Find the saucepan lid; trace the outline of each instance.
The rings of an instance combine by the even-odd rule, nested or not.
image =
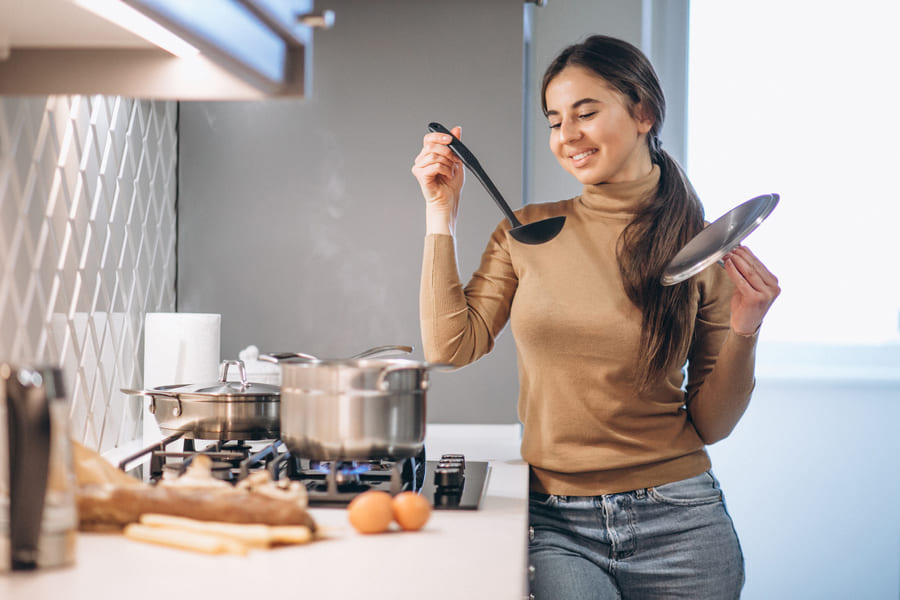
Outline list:
[[[779,201],[779,194],[764,194],[747,201],[730,210],[701,231],[680,250],[664,269],[661,279],[662,285],[669,286],[688,279],[718,261],[735,248],[768,217]]]
[[[194,401],[280,401],[280,386],[248,381],[245,366],[242,360],[223,360],[220,366],[220,376],[219,381],[195,384],[181,384],[163,385],[147,390],[138,390],[127,388],[121,388],[122,392],[128,395],[156,396],[174,398],[188,398]],[[229,366],[234,366],[239,369],[242,381],[227,381]]]

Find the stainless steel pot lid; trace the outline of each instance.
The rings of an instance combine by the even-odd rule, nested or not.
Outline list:
[[[661,279],[662,285],[667,286],[673,285],[689,278],[722,259],[727,253],[734,249],[769,216],[779,201],[779,194],[765,194],[747,201],[730,210],[700,232],[680,250],[664,269]]]
[[[159,392],[167,395],[184,394],[194,396],[208,396],[212,399],[239,397],[243,397],[248,399],[272,396],[275,401],[280,395],[280,387],[262,383],[224,382],[220,381],[206,384],[194,384],[170,385],[153,388],[148,392]]]
[[[122,388],[122,392],[131,395],[151,396],[156,395],[177,398],[183,395],[190,396],[193,401],[217,401],[221,400],[238,401],[280,401],[280,386],[248,381],[244,364],[242,360],[224,360],[220,366],[221,371],[220,379],[216,382],[196,384],[174,384],[155,387],[149,390],[135,390]],[[228,370],[231,365],[239,369],[242,381],[227,381]]]

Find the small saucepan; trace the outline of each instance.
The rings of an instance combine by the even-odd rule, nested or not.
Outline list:
[[[162,433],[169,435],[181,432],[187,439],[232,440],[259,440],[278,439],[280,435],[280,387],[272,385],[248,382],[243,360],[226,360],[221,363],[221,375],[218,381],[204,384],[180,384],[159,386],[148,390],[121,389],[124,394],[147,396],[151,399],[149,409],[155,417]],[[227,382],[228,369],[233,366],[240,369],[241,381]]]

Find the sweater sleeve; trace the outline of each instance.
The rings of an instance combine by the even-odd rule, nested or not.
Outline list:
[[[730,305],[733,287],[724,270],[713,265],[701,277],[699,284],[700,298],[692,348],[689,360],[686,406],[695,428],[706,445],[728,437],[747,408],[755,383],[755,354],[757,335],[745,336],[734,333],[730,328]]]
[[[459,367],[472,363],[492,349],[495,340],[508,322],[511,304],[517,285],[517,279],[510,260],[507,236],[501,223],[494,232],[482,257],[480,266],[464,288],[461,282],[457,264],[454,238],[448,235],[434,234],[426,236],[420,290],[420,323],[425,359],[434,362],[447,362]]]

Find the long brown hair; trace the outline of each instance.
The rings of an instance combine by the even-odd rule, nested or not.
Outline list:
[[[604,79],[625,97],[631,115],[649,117],[654,122],[646,137],[652,161],[660,167],[660,180],[656,194],[635,217],[622,233],[617,246],[617,259],[627,296],[642,312],[641,352],[638,361],[637,387],[642,390],[657,381],[685,355],[691,342],[694,315],[691,308],[692,283],[687,282],[666,287],[661,285],[660,277],[667,262],[703,227],[704,211],[697,195],[680,166],[661,146],[659,135],[665,116],[665,99],[657,76],[650,62],[640,50],[627,42],[606,36],[595,35],[562,51],[546,69],[543,79],[541,93],[543,112],[547,113],[546,90],[549,83],[566,67],[577,66],[587,68]]]

